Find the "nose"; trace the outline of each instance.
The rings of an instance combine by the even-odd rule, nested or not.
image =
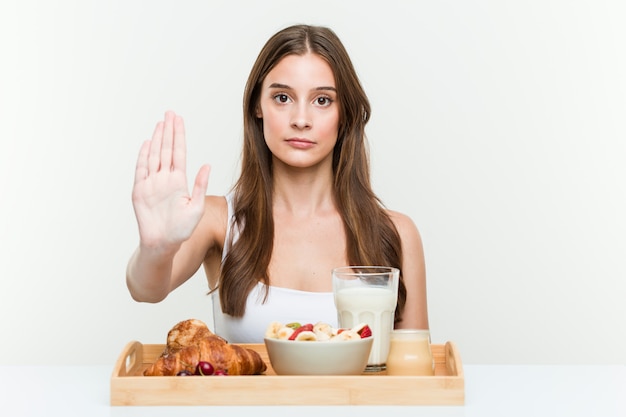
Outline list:
[[[296,106],[295,105],[291,117],[291,126],[296,129],[301,130],[307,129],[311,127],[312,123],[309,111],[306,104],[301,104]]]

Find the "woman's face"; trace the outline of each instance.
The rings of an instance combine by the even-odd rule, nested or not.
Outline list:
[[[333,72],[327,62],[316,54],[308,53],[304,55],[289,55],[283,58],[268,74],[263,82],[257,116],[263,119],[263,130],[266,143],[273,155],[274,164],[283,164],[296,168],[309,168],[332,163],[332,152],[338,137],[339,107],[337,100],[337,92]]]

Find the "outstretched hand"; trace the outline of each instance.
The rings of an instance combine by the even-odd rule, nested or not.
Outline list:
[[[132,197],[135,214],[138,222],[141,245],[163,251],[175,250],[190,237],[203,215],[205,198],[210,170],[210,165],[202,165],[196,177],[191,195],[189,195],[186,173],[186,153],[185,132],[183,118],[168,110],[165,115],[165,120],[157,124],[151,140],[144,142],[141,148],[137,162]]]

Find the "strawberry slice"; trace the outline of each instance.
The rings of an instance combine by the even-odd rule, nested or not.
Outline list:
[[[288,340],[295,340],[298,334],[304,331],[313,331],[313,324],[308,323],[297,328],[291,335]]]
[[[359,333],[362,339],[365,338],[370,337],[372,336],[372,332],[371,329],[368,325],[365,325],[361,330]]]

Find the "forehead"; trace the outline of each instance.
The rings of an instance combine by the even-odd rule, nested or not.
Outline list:
[[[333,71],[328,62],[318,55],[313,53],[308,53],[304,55],[289,55],[281,59],[267,75],[263,83],[263,88],[267,88],[270,84],[277,83],[287,85],[295,89],[298,88],[309,89],[321,87],[335,87],[335,80]]]

